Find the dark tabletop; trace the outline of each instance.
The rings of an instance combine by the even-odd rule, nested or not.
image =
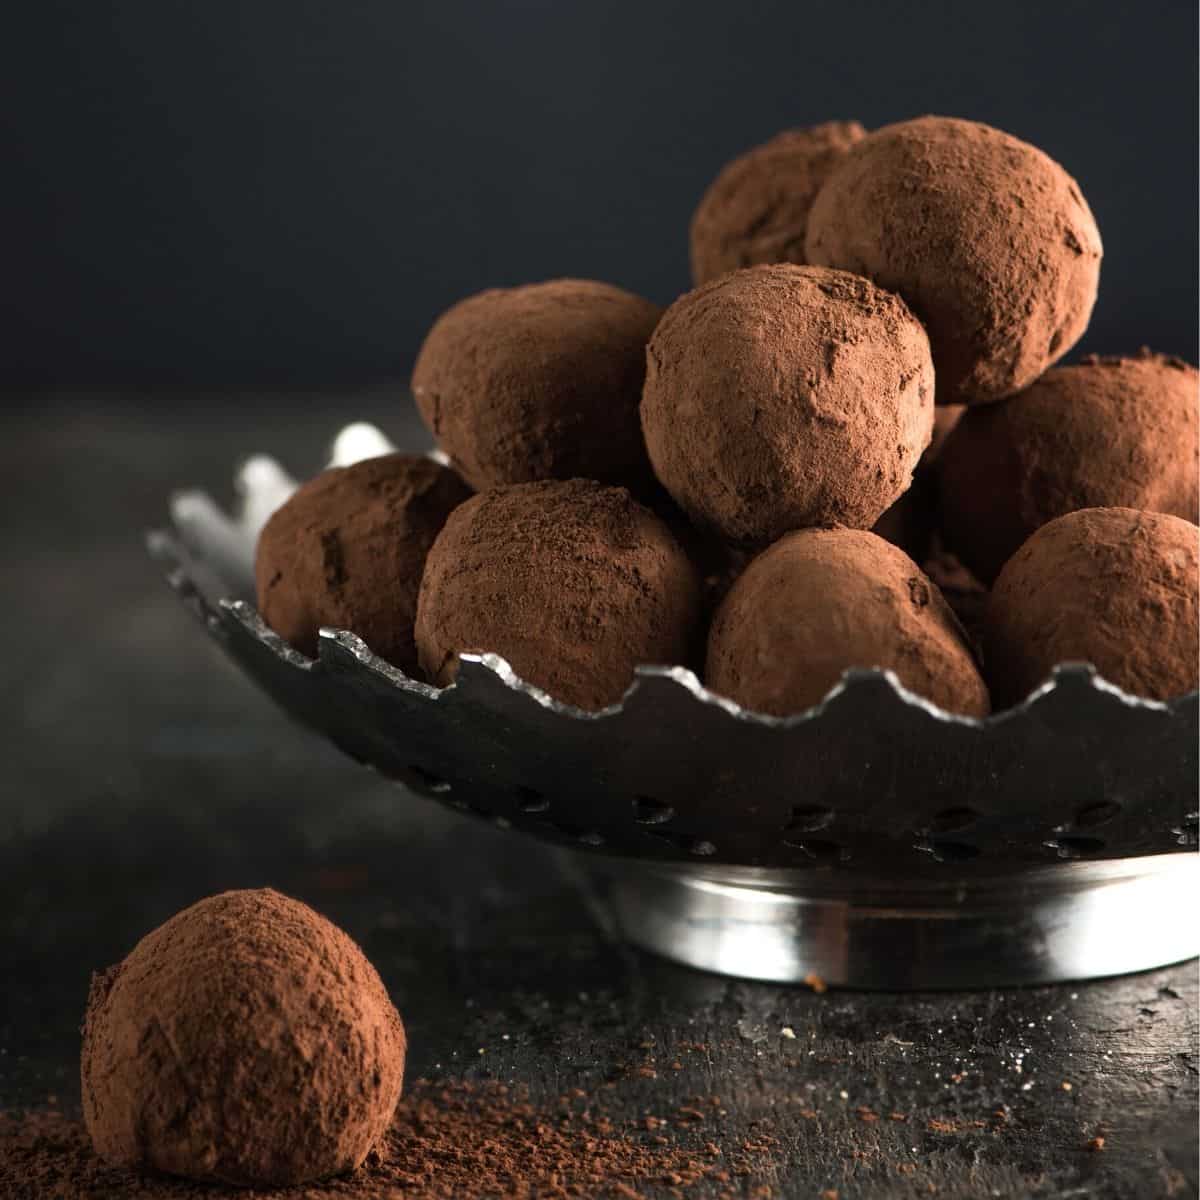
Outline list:
[[[373,419],[399,442],[420,436],[401,392],[349,395],[16,398],[1,419],[3,559],[0,596],[7,684],[0,698],[5,766],[0,816],[0,1108],[78,1103],[78,1028],[91,970],[119,959],[141,935],[188,902],[229,887],[272,885],[305,900],[349,930],[380,969],[410,1030],[410,1075],[525,1082],[536,1101],[618,1080],[605,1094],[615,1114],[673,1116],[696,1095],[720,1094],[724,1114],[707,1118],[718,1146],[734,1146],[768,1118],[780,1144],[759,1178],[782,1196],[894,1197],[1124,1197],[1197,1194],[1197,964],[1122,979],[1021,990],[911,995],[828,992],[734,981],[679,968],[621,945],[587,860],[446,812],[377,778],[285,719],[203,637],[142,552],[142,530],[163,522],[170,490],[200,484],[227,501],[233,464],[248,451],[270,450],[300,476],[319,467],[327,438],[349,419]]]

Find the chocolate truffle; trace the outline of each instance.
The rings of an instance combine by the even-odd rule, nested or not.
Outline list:
[[[816,193],[835,164],[866,131],[857,121],[831,121],[811,127],[785,131],[727,163],[707,190],[693,216],[690,228],[690,252],[693,281],[699,285],[736,268],[784,261],[804,264],[808,213]]]
[[[993,580],[1007,560],[1043,523],[1080,508],[1125,507],[1169,513],[1195,522],[1198,517],[1200,442],[1197,415],[1199,373],[1184,362],[1146,353],[1136,358],[1091,358],[1078,365],[1053,368],[1024,391],[996,405],[973,407],[947,439],[937,467],[943,509],[942,526],[947,545],[984,580]]]
[[[983,628],[989,591],[976,576],[955,556],[944,548],[935,534],[928,554],[922,563],[923,569],[938,588],[965,630],[969,643],[982,659]]]
[[[806,250],[808,261],[857,272],[902,295],[928,329],[937,374],[939,403],[992,401],[1021,390],[1070,349],[1085,331],[1096,296],[1102,247],[1095,221],[1075,181],[1042,151],[996,129],[971,121],[929,116],[884,127],[857,142],[837,164],[814,201],[808,224]]]
[[[587,477],[640,490],[651,480],[638,420],[638,407],[645,370],[645,345],[661,314],[657,306],[617,287],[589,280],[562,279],[519,287],[484,291],[456,304],[437,320],[420,350],[411,384],[422,417],[459,473],[476,489],[537,480]]]
[[[563,702],[592,711],[618,702],[632,682],[636,664],[687,664],[698,631],[700,587],[696,571],[663,522],[623,490],[584,480],[540,482],[490,490],[465,503],[451,517],[428,555],[418,606],[416,636],[421,664],[433,681],[445,685],[455,678],[460,652],[494,652],[504,657],[519,676]]]
[[[291,645],[309,655],[315,655],[320,626],[348,629],[362,638],[374,652],[411,675],[417,668],[413,631],[417,596],[426,553],[449,513],[471,493],[454,473],[428,458],[391,454],[324,472],[300,487],[266,524],[257,543],[255,569],[258,604],[265,622]]]
[[[83,1030],[82,1095],[84,1118],[98,1155],[111,1164],[242,1186],[282,1187],[325,1178],[357,1168],[388,1127],[401,1092],[406,1045],[404,1028],[376,971],[347,935],[306,906],[270,890],[227,892],[198,902],[143,938],[121,964],[94,977]]]
[[[932,438],[922,458],[921,466],[930,466],[938,457],[947,439],[966,411],[966,406],[962,405],[939,404],[935,406]]]
[[[1198,609],[1198,526],[1171,515],[1115,507],[1078,510],[1044,524],[1005,565],[990,595],[985,620],[985,662],[997,705],[1017,704],[1048,677],[1053,667],[1066,661],[1091,662],[1103,678],[1133,695],[1166,701],[1197,689],[1200,636]]]
[[[926,472],[918,471],[911,486],[882,514],[872,527],[872,531],[903,551],[916,562],[921,563],[930,551],[936,520],[932,483]]]
[[[821,268],[777,264],[732,272],[680,298],[668,309],[650,341],[641,415],[647,447],[658,478],[690,517],[737,543],[762,546],[794,528],[835,522],[868,529],[905,490],[932,431],[934,378],[926,333],[902,301],[863,278]]]
[[[917,563],[923,563],[933,549],[933,540],[937,525],[936,483],[931,469],[948,435],[966,410],[962,405],[935,406],[931,441],[920,459],[911,485],[880,517],[872,527],[873,531],[901,549]]]
[[[712,690],[752,710],[781,716],[799,712],[819,703],[850,667],[881,668],[892,670],[906,688],[950,712],[982,717],[989,712],[988,694],[958,622],[936,587],[904,553],[871,532],[835,528],[803,530],[786,536],[756,558],[738,579],[718,612],[709,634],[706,681]]]

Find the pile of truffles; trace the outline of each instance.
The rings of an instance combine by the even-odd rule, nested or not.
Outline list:
[[[820,703],[849,667],[888,668],[909,689],[951,712],[976,717],[1021,701],[1062,661],[1091,661],[1109,681],[1136,695],[1165,700],[1197,688],[1198,374],[1189,364],[1149,352],[1055,366],[1085,332],[1096,298],[1102,249],[1098,228],[1075,180],[1039,149],[981,123],[929,115],[869,132],[852,120],[785,132],[727,164],[707,190],[690,224],[693,289],[665,309],[605,283],[570,278],[479,293],[439,317],[421,348],[411,383],[418,408],[450,466],[398,454],[330,471],[300,489],[267,523],[257,549],[257,589],[265,621],[300,650],[313,654],[320,626],[349,628],[401,669],[449,686],[464,653],[494,652],[554,699],[592,712],[620,702],[640,663],[692,666],[713,691],[757,712],[788,715]]]

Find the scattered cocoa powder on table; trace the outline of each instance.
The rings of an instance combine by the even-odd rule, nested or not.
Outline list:
[[[228,1188],[108,1167],[94,1153],[83,1124],[56,1111],[0,1115],[0,1195],[7,1200],[302,1200],[462,1200],[486,1197],[520,1200],[666,1195],[685,1197],[698,1183],[707,1182],[706,1196],[742,1196],[752,1177],[771,1168],[771,1138],[724,1154],[701,1130],[680,1140],[647,1133],[644,1121],[614,1121],[588,1096],[563,1097],[557,1106],[536,1107],[522,1090],[494,1082],[431,1082],[418,1079],[408,1090],[381,1148],[353,1175],[317,1184],[274,1190]],[[773,1195],[769,1186],[757,1195]]]

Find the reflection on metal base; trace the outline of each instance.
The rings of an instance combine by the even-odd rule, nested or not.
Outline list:
[[[617,878],[613,893],[619,922],[630,941],[681,963],[725,975],[794,983],[814,974],[829,984],[882,989],[971,988],[1039,983],[1129,973],[1184,960],[1200,953],[1200,930],[1194,916],[1200,892],[1200,856],[1185,854],[1057,865],[1050,869],[966,880],[957,885],[916,879],[868,885],[857,877],[853,890],[836,874],[736,871],[680,872],[632,866]]]

